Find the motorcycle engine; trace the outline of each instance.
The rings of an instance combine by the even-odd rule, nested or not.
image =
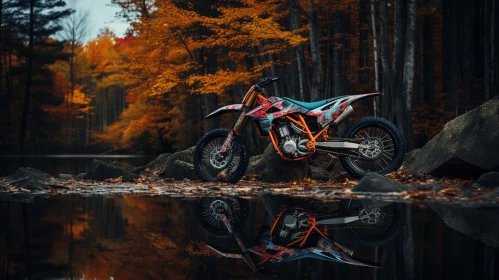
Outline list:
[[[282,152],[287,156],[292,158],[296,158],[306,156],[312,152],[307,148],[306,144],[309,140],[305,132],[301,128],[290,122],[286,121],[279,121],[276,126],[276,129],[278,137],[279,147]]]
[[[304,236],[308,228],[308,214],[306,211],[296,210],[291,210],[284,212],[281,218],[275,231],[276,237],[279,242],[283,244],[291,242]]]

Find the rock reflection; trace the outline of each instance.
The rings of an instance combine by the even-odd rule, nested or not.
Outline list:
[[[350,200],[331,202],[275,196],[264,196],[257,199],[241,198],[207,198],[192,200],[156,196],[90,197],[71,195],[37,199],[29,204],[10,202],[0,203],[0,279],[76,278],[119,279],[254,279],[256,275],[243,259],[223,257],[215,251],[241,254],[241,250],[221,219],[225,214],[240,234],[245,247],[263,255],[251,259],[260,274],[277,275],[284,279],[458,279],[464,278],[494,279],[497,274],[497,243],[491,242],[497,222],[493,223],[494,216],[489,216],[482,224],[478,218],[475,223],[460,223],[457,231],[448,227],[433,210],[397,204],[372,204],[365,208],[360,201]],[[278,255],[289,262],[276,261],[263,253],[263,247],[273,244],[277,250],[264,252],[274,255],[284,246],[293,250]],[[461,209],[444,208],[447,213],[469,213]],[[442,205],[432,206],[442,216]],[[381,265],[380,270],[360,265]],[[413,233],[413,238],[407,238],[408,231]],[[317,250],[302,251],[315,246]],[[461,233],[475,235],[474,239]]]

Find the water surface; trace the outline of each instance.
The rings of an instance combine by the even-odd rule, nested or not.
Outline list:
[[[47,198],[37,197],[33,203],[4,202],[0,204],[0,279],[95,279],[208,279],[257,279],[246,266],[243,261],[221,257],[209,249],[205,244],[211,244],[230,251],[238,251],[233,239],[221,239],[209,234],[199,225],[198,199],[185,199],[160,196],[132,196],[116,197],[69,195],[58,195]],[[406,224],[397,238],[383,246],[371,247],[359,243],[349,230],[338,230],[330,233],[331,238],[349,246],[355,251],[354,256],[362,260],[379,262],[382,269],[375,269],[308,259],[276,265],[272,270],[283,279],[412,279],[459,279],[498,279],[498,250],[447,226],[438,214],[429,208],[408,206],[413,221]],[[248,246],[253,245],[261,226],[271,224],[270,217],[286,206],[310,206],[314,201],[278,196],[269,196],[264,199],[248,199],[247,220],[241,230]],[[407,255],[407,239],[403,229],[409,229],[413,234],[413,254]]]

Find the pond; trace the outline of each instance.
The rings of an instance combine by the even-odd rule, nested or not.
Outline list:
[[[34,155],[30,156],[10,155],[0,155],[0,177],[14,174],[18,169],[20,167],[30,167],[38,169],[48,173],[53,176],[58,176],[58,174],[70,174],[75,175],[87,172],[93,160],[96,159],[107,162],[117,161],[121,163],[137,167],[138,166],[142,166],[153,160],[155,156],[129,155],[69,155]]]
[[[345,252],[353,251],[352,259],[363,261],[367,264],[379,264],[381,269],[310,258],[306,258],[270,265],[260,272],[286,279],[496,279],[499,274],[497,240],[493,233],[497,223],[497,209],[464,208],[446,205],[417,206],[363,201],[323,201],[266,195],[256,198],[212,198],[190,199],[161,196],[113,196],[54,195],[47,198],[37,197],[32,203],[0,202],[0,278],[5,279],[258,279],[242,258],[227,258],[210,249],[207,244],[218,250],[237,254],[241,252],[234,238],[224,230],[225,225],[220,222],[220,213],[229,214],[247,249],[262,243],[262,232],[268,231],[275,218],[279,218],[273,231],[273,242],[286,242],[300,238],[299,225],[313,222],[299,217],[300,210],[294,208],[279,216],[281,209],[292,206],[307,209],[316,217],[318,230],[311,233],[303,247],[316,247],[322,237],[317,233],[325,233],[335,244],[330,246],[348,260]],[[473,221],[458,224],[455,229],[448,226],[440,216],[447,211],[454,213],[489,213],[492,223],[480,222],[481,227],[470,229],[465,226],[473,226]],[[330,227],[335,214],[352,215],[348,210],[362,218],[347,225],[341,224]],[[352,205],[369,204],[369,224]],[[261,258],[253,254],[252,260],[258,265]],[[353,224],[369,226],[354,229]]]

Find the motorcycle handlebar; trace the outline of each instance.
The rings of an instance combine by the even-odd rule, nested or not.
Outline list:
[[[255,85],[259,86],[263,84],[267,84],[268,85],[275,82],[279,81],[281,79],[278,77],[267,77],[262,79]]]

